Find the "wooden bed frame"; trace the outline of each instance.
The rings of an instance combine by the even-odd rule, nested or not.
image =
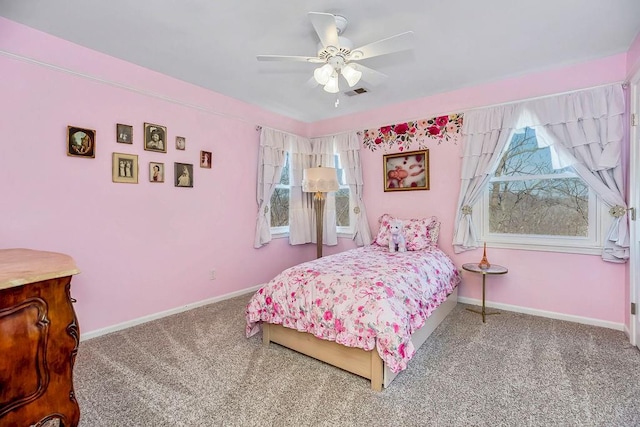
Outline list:
[[[308,333],[301,332],[275,324],[262,322],[263,345],[268,346],[270,342],[278,344],[371,380],[371,388],[376,391],[382,391],[383,386],[388,387],[391,382],[398,374],[391,371],[383,362],[376,349],[368,351],[358,348],[349,347],[330,341],[320,339]],[[453,309],[457,303],[458,291],[457,286],[448,297],[431,315],[426,321],[422,328],[413,333],[411,340],[417,350],[420,347],[441,322]]]

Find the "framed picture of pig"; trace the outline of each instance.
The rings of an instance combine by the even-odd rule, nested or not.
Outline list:
[[[384,183],[384,191],[429,190],[429,150],[424,150],[384,155],[383,157]]]

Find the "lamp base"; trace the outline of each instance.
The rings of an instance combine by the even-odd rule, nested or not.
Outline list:
[[[323,256],[322,252],[323,248],[323,218],[325,199],[324,193],[318,191],[314,195],[314,205],[316,220],[316,236],[317,254],[317,258],[321,258]]]

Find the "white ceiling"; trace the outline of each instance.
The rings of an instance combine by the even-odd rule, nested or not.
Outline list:
[[[288,0],[0,0],[0,15],[15,21],[84,46],[304,122],[311,122],[368,110],[404,101],[524,74],[587,61],[627,51],[640,28],[640,0],[399,0],[391,2],[387,0],[320,0],[314,1]],[[380,86],[361,85],[371,91],[351,98],[341,93],[339,107],[334,107],[336,96],[306,85],[317,65],[301,62],[257,62],[256,54],[316,56],[318,38],[307,16],[310,11],[344,15],[350,21],[343,35],[359,46],[406,31],[415,32],[415,49],[372,58],[361,63],[389,76]],[[341,92],[350,90],[341,80]]]

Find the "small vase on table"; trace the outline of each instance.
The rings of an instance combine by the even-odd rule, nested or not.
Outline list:
[[[489,269],[491,265],[488,261],[486,254],[486,241],[484,244],[483,256],[479,264],[478,265],[479,268],[484,270]]]

